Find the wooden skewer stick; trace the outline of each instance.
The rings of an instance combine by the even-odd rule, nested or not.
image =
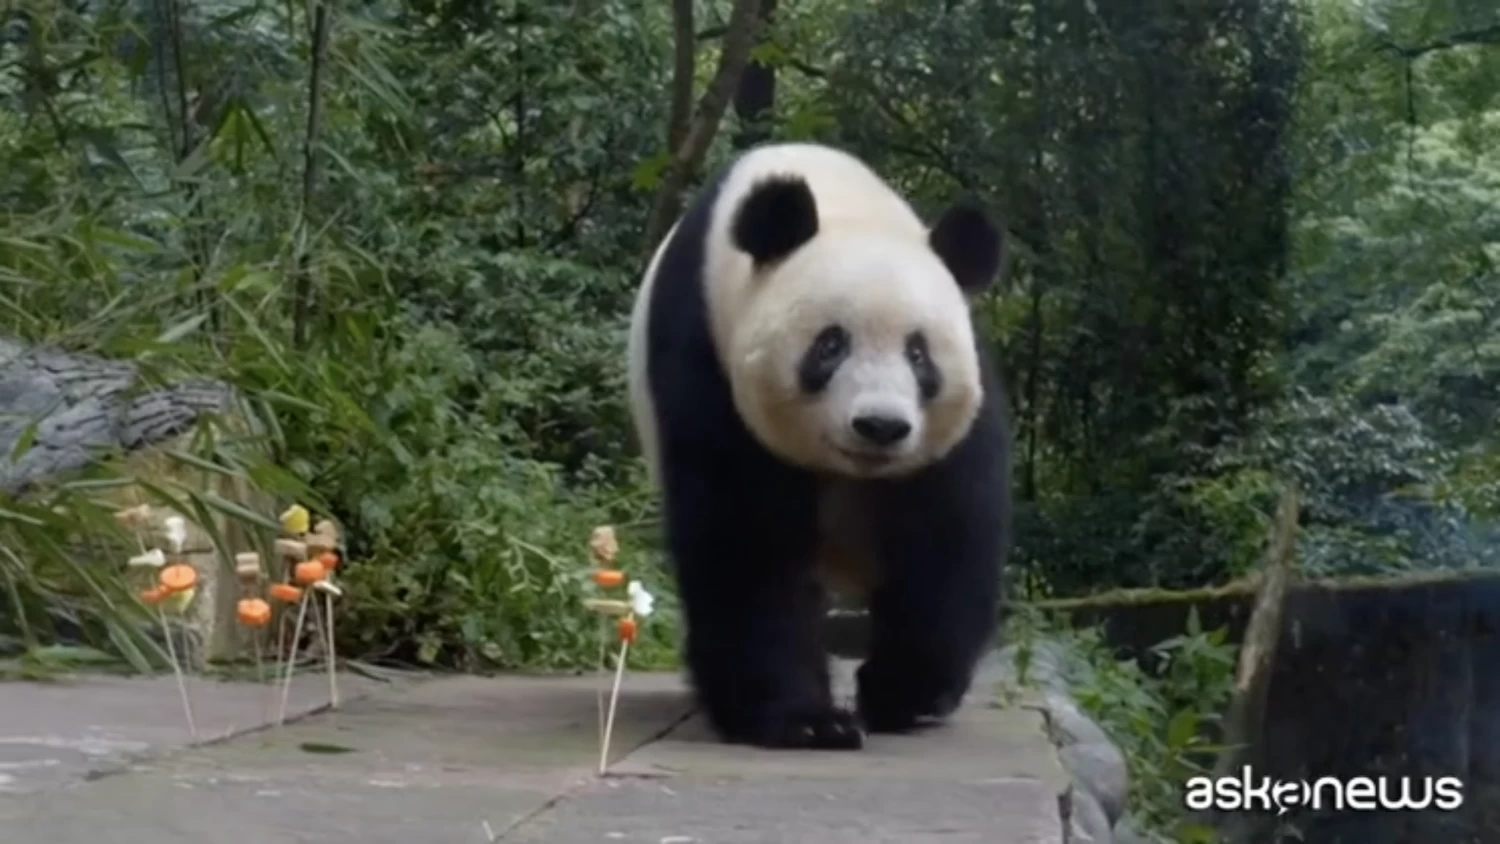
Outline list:
[[[284,663],[287,653],[286,630],[288,623],[288,616],[284,609],[276,612],[277,620],[274,642],[276,661],[273,671],[273,678],[280,678],[284,672]],[[267,713],[274,705],[276,694],[276,686],[267,685],[266,691]]]
[[[629,640],[623,640],[621,646],[617,662],[603,740],[601,744],[601,754],[599,772],[601,776],[605,774],[608,766],[608,753],[619,694],[629,647]]]
[[[325,661],[329,685],[329,708],[336,708],[339,704],[337,677],[336,637],[334,627],[334,597],[342,594],[342,590],[326,578],[312,584],[312,588],[322,593],[325,600],[321,623],[320,632],[325,653]]]
[[[299,610],[287,659],[284,676],[280,706],[276,722],[277,726],[283,725],[288,704],[290,688],[301,632],[305,618],[309,595],[305,590],[299,603]]]
[[[192,740],[196,743],[198,736],[194,715],[187,689],[184,676],[177,656],[171,628],[165,613],[159,605],[157,611],[164,635],[169,656]]]
[[[329,708],[339,709],[339,657],[333,651],[333,592],[326,589],[319,589],[323,592],[324,608],[324,625],[323,629],[329,641],[324,648],[324,659],[329,667]]]
[[[600,630],[600,639],[597,675],[601,680],[606,670],[608,645],[608,622],[601,617],[599,624]],[[599,738],[602,744],[605,739],[605,710],[604,691],[602,685],[596,687],[596,698],[599,729]]]
[[[326,631],[327,635],[326,658],[330,697],[330,708],[337,708],[339,704],[339,696],[337,682],[337,662],[335,650],[334,617],[333,596],[330,592],[325,592],[326,612]]]
[[[263,647],[262,640],[264,628],[257,628],[252,634],[256,667],[256,678],[262,689],[258,694],[262,695],[263,703],[268,705],[263,705],[262,718],[264,718],[269,707],[269,698],[264,695],[267,687],[263,655]]]

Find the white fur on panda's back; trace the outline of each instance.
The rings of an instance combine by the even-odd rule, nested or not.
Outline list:
[[[654,485],[658,483],[659,476],[656,415],[649,385],[647,356],[649,329],[650,302],[658,265],[677,228],[675,223],[658,246],[647,269],[633,305],[627,341],[627,373],[630,410],[642,453],[646,463],[650,482]]]
[[[758,147],[737,161],[719,189],[707,234],[704,261],[705,297],[713,324],[713,334],[722,354],[734,323],[745,311],[746,300],[756,292],[752,284],[752,259],[732,243],[729,230],[741,202],[757,182],[774,175],[797,175],[807,183],[815,197],[820,234],[856,230],[875,233],[888,240],[906,239],[924,245],[929,231],[912,207],[866,164],[844,151],[812,143],[787,143]]]

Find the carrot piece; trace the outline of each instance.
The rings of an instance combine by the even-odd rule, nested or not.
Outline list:
[[[268,591],[271,598],[287,603],[294,603],[300,600],[302,596],[302,590],[295,586],[287,583],[278,583],[272,585]]]
[[[259,598],[247,598],[239,601],[237,605],[237,614],[239,622],[248,627],[261,627],[268,623],[271,617],[271,607],[267,602]]]
[[[168,592],[180,592],[194,587],[196,583],[196,571],[191,565],[184,563],[177,563],[165,567],[159,572],[159,585]]]
[[[327,572],[332,572],[337,569],[340,561],[338,554],[332,551],[326,551],[316,556],[316,561],[322,565]]]
[[[294,570],[294,577],[298,584],[305,586],[310,585],[324,579],[326,575],[323,565],[316,561],[306,561],[297,564]]]
[[[625,580],[625,576],[623,571],[612,569],[595,569],[592,574],[592,578],[595,583],[601,587],[607,588],[620,586]]]
[[[620,620],[618,624],[618,630],[621,641],[626,642],[634,642],[637,634],[637,623],[633,617],[625,617]]]
[[[163,587],[158,586],[154,588],[142,591],[139,595],[140,599],[145,603],[149,605],[155,605],[159,603],[170,593]]]

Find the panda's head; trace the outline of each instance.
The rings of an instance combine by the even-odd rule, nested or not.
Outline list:
[[[857,219],[821,220],[814,193],[800,176],[775,176],[758,181],[734,210],[728,228],[734,246],[749,256],[752,272],[730,320],[728,369],[737,408],[755,437],[785,459],[815,470],[856,477],[892,477],[912,472],[943,457],[966,436],[985,398],[968,301],[993,283],[1002,262],[1002,236],[983,210],[963,203],[948,209],[930,230],[914,230]]]

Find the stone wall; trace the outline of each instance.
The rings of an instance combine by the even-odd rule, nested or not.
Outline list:
[[[1028,692],[1027,697],[1044,715],[1049,737],[1070,780],[1070,788],[1059,798],[1068,844],[1137,844],[1145,840],[1135,831],[1128,817],[1129,774],[1124,754],[1074,700],[1062,668],[1066,657],[1061,644],[1046,640],[1029,642],[1030,654],[1024,677],[1019,676],[1016,644],[1007,645],[999,652],[1003,682],[1014,690]]]
[[[249,433],[249,420],[240,414],[236,392],[222,384],[196,379],[161,386],[148,383],[134,363],[31,347],[0,336],[0,493],[15,496],[44,496],[53,485],[98,462],[101,456],[124,456],[122,475],[150,482],[159,489],[205,493],[273,518],[273,501],[242,478],[199,469],[169,456],[173,451],[191,451],[191,440],[201,417],[212,413],[222,431]],[[239,655],[242,630],[234,623],[237,589],[233,574],[233,553],[255,549],[245,524],[216,511],[209,513],[213,531],[225,544],[219,548],[210,532],[197,525],[198,513],[179,513],[188,523],[188,540],[181,556],[195,568],[199,577],[198,595],[179,629],[191,643],[186,654],[190,667]],[[124,508],[151,501],[154,517],[142,542],[166,549],[161,520],[174,514],[135,485],[99,492],[97,499]],[[111,562],[123,571],[124,559]]]
[[[1226,834],[1243,841],[1269,841],[1278,823],[1289,822],[1310,842],[1342,841],[1363,844],[1403,844],[1410,841],[1500,841],[1500,571],[1479,569],[1309,581],[1288,584],[1263,711],[1247,734],[1242,762],[1258,776],[1293,782],[1331,777],[1347,782],[1357,777],[1409,778],[1418,795],[1425,777],[1458,777],[1464,784],[1464,804],[1450,812],[1435,807],[1397,812],[1357,812],[1302,806],[1283,820],[1271,814],[1235,813]],[[1154,644],[1184,628],[1189,611],[1197,610],[1203,630],[1226,625],[1229,642],[1240,643],[1250,617],[1254,591],[1240,587],[1177,593],[1099,595],[1077,601],[1053,601],[1049,609],[1067,611],[1074,626],[1102,625],[1107,643],[1124,657],[1139,656]]]

